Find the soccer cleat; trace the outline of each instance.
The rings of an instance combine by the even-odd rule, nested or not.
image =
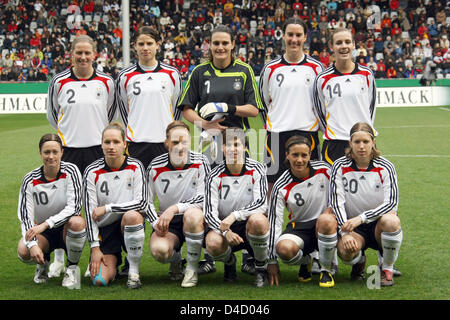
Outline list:
[[[351,276],[351,280],[354,281],[363,281],[364,279],[365,272],[366,256],[362,256],[360,262],[353,265],[352,267]]]
[[[401,270],[400,272],[399,270],[395,268],[395,267],[394,265],[393,271],[393,275],[394,277],[398,277],[402,276]]]
[[[46,283],[48,279],[48,275],[49,265],[48,261],[45,261],[45,264],[37,264],[36,267],[34,279],[34,282],[38,284]]]
[[[216,266],[214,261],[210,262],[207,260],[203,260],[199,261],[198,271],[197,274],[200,275],[217,272],[216,271]]]
[[[70,289],[80,289],[81,287],[80,270],[78,266],[74,265],[68,267],[66,271],[62,282],[62,286],[67,288]]]
[[[301,264],[299,270],[298,274],[298,278],[300,282],[308,282],[312,280],[311,268],[311,264]]]
[[[332,273],[325,270],[323,270],[320,275],[319,286],[322,287],[327,288],[334,287],[335,284],[334,279]]]
[[[236,258],[234,254],[235,253],[231,253],[231,258],[229,258],[233,261],[229,264],[224,264],[224,281],[230,283],[234,282],[237,280],[236,263]]]
[[[257,272],[256,277],[254,283],[255,287],[260,288],[264,287],[268,285],[268,275],[266,270],[262,270]]]
[[[257,275],[257,272],[255,268],[255,262],[254,258],[248,258],[242,263],[241,267],[241,271],[244,273],[246,273],[252,275]]]
[[[311,270],[311,272],[313,275],[317,275],[321,274],[321,265],[318,259],[314,258],[313,258]]]
[[[186,259],[182,259],[177,262],[171,262],[170,265],[169,274],[169,278],[174,281],[177,281],[182,279],[184,274],[185,268]]]
[[[389,270],[386,269],[381,271],[381,283],[380,281],[381,286],[393,286],[394,284],[393,276],[393,272]]]
[[[66,272],[66,268],[63,262],[57,261],[55,260],[54,262],[50,264],[49,268],[48,277],[51,278],[55,278],[60,277],[61,274]]]
[[[181,287],[186,288],[188,288],[196,286],[198,282],[198,276],[196,271],[189,269],[185,271],[185,272],[183,280],[181,284]]]
[[[139,274],[132,273],[128,273],[127,288],[132,289],[137,289],[141,287],[141,283]]]

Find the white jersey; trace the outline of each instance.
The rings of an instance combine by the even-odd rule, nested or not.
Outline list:
[[[266,64],[261,74],[259,82],[259,90],[264,107],[264,111],[261,114],[266,130],[273,132],[282,132],[294,130],[311,131],[319,131],[319,121],[314,109],[313,96],[314,81],[317,75],[324,70],[321,63],[305,54],[304,57],[299,63],[290,63],[286,61],[284,57],[275,59]]]
[[[182,168],[174,168],[169,159],[169,154],[167,153],[157,157],[151,162],[147,170],[147,179],[149,195],[149,200],[146,214],[146,218],[153,226],[157,222],[158,216],[158,211],[162,213],[170,206],[176,204],[179,211],[178,215],[182,214],[187,210],[191,208],[202,208],[204,199],[205,179],[209,172],[210,168],[207,158],[200,153],[193,152],[189,152],[189,162]],[[157,212],[154,204],[155,196],[157,196],[159,203],[159,207]]]
[[[76,166],[71,163],[61,161],[60,170],[55,180],[49,181],[45,178],[43,171],[43,167],[37,168],[25,175],[22,182],[19,195],[18,208],[18,214],[25,243],[30,248],[36,244],[36,238],[29,242],[25,242],[25,235],[27,231],[35,225],[47,222],[50,228],[56,228],[65,224],[73,216],[80,215],[82,203],[82,181],[81,174]]]
[[[160,62],[153,71],[144,71],[138,63],[125,69],[120,72],[116,81],[116,94],[122,121],[127,128],[127,141],[140,142],[162,143],[165,139],[165,131],[169,123],[181,119],[181,111],[176,108],[182,89],[182,84],[180,75],[176,68]]]
[[[284,212],[285,207],[289,213],[288,219],[289,223],[301,223],[317,219],[323,211],[327,208],[329,193],[329,184],[331,169],[329,165],[322,161],[310,161],[310,177],[303,179],[299,179],[294,176],[289,169],[285,171],[275,183],[271,195],[268,214],[270,226],[269,249],[269,259],[273,260],[277,258],[275,245],[282,232],[284,220]]]
[[[266,166],[250,158],[246,158],[240,175],[233,175],[228,169],[224,163],[217,166],[211,171],[206,180],[206,186],[204,208],[205,219],[211,229],[218,231],[220,226],[220,221],[224,219],[230,214],[234,214],[237,221],[246,221],[251,214],[260,213],[265,213],[267,210],[266,197],[267,199],[267,189]]]
[[[106,163],[104,158],[95,161],[87,167],[83,177],[84,189],[84,205],[86,216],[88,239],[92,247],[99,246],[99,228],[109,225],[122,218],[123,214],[130,210],[134,210],[142,212],[146,209],[147,203],[147,184],[145,181],[145,174],[143,166],[140,161],[127,156],[122,166],[118,169],[110,169]],[[102,206],[106,206],[106,214],[102,216],[98,222],[92,219],[92,213],[94,209]]]
[[[72,68],[64,71],[54,76],[49,86],[47,104],[47,118],[52,127],[57,130],[58,134],[62,140],[64,146],[76,148],[82,148],[96,146],[100,145],[103,130],[108,124],[116,118],[116,106],[114,102],[114,91],[115,93],[114,81],[110,76],[95,70],[93,74],[89,79],[78,79],[74,74]]]
[[[333,163],[330,181],[330,193],[329,202],[337,218],[338,226],[341,227],[347,220],[357,216],[362,218],[363,223],[369,223],[378,219],[383,215],[391,211],[397,211],[398,207],[398,190],[397,177],[394,165],[389,161],[382,157],[374,158],[366,170],[362,170],[358,169],[353,161],[348,159],[345,156],[340,158]]]
[[[319,117],[321,128],[324,133],[324,139],[329,140],[344,140],[348,141],[350,138],[350,131],[353,125],[358,122],[365,122],[369,124],[373,127],[375,119],[376,88],[375,77],[370,69],[355,63],[355,68],[350,74],[342,74],[333,65],[318,75],[315,81],[314,88],[314,103],[316,111]]]

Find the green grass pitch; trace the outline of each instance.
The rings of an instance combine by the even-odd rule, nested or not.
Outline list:
[[[381,108],[377,110],[376,127],[379,132],[377,145],[384,155],[395,164],[399,179],[400,196],[399,215],[404,233],[404,240],[396,266],[404,275],[396,280],[393,288],[369,289],[366,283],[353,283],[349,280],[350,268],[340,262],[336,285],[333,289],[319,288],[316,275],[310,283],[298,283],[297,278],[298,269],[280,264],[282,275],[280,286],[257,289],[252,286],[253,278],[238,271],[238,283],[230,285],[223,283],[223,263],[217,263],[218,272],[200,277],[198,287],[187,289],[180,288],[180,282],[169,281],[167,273],[169,265],[158,264],[149,253],[148,244],[151,228],[147,223],[145,249],[141,264],[141,278],[143,285],[141,289],[132,291],[126,288],[126,279],[115,280],[108,288],[93,287],[89,279],[83,277],[81,290],[70,291],[61,286],[62,279],[50,279],[47,284],[37,285],[33,283],[34,267],[21,263],[17,257],[17,244],[21,235],[17,212],[18,194],[22,176],[41,164],[38,148],[38,141],[42,134],[53,131],[42,114],[32,115],[0,115],[0,132],[2,139],[0,158],[0,224],[2,228],[0,235],[0,299],[5,300],[65,299],[70,300],[135,300],[153,299],[174,300],[307,300],[393,300],[449,299],[450,278],[448,271],[450,258],[448,225],[450,210],[450,138],[450,108],[424,107],[409,108]],[[83,274],[86,269],[90,250],[86,245],[79,265]],[[377,264],[376,253],[369,249],[367,267]],[[259,125],[259,118],[252,123],[254,128]],[[238,253],[238,267],[242,255]]]

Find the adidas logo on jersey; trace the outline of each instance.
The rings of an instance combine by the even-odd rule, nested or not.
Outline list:
[[[208,69],[207,71],[205,71],[203,75],[206,76],[211,76],[210,72],[209,71]]]
[[[152,80],[154,79],[150,76],[146,79],[148,80]]]
[[[183,178],[181,174],[179,174],[177,178],[180,179],[181,178],[182,179]]]
[[[297,72],[295,68],[290,71],[292,72]]]
[[[239,184],[239,183],[236,179],[233,184]]]
[[[362,176],[358,179],[361,180],[365,180],[367,179],[363,176]]]
[[[82,88],[87,88],[87,85],[83,83],[81,87]]]
[[[53,190],[58,188],[57,187],[56,185],[55,185],[53,185],[51,189]]]
[[[348,77],[345,82],[348,83],[346,82],[351,82],[351,81]]]
[[[114,180],[119,180],[120,179],[118,175],[117,174],[114,178]]]
[[[313,186],[313,183],[312,185],[309,181],[307,186],[308,188],[312,186]]]

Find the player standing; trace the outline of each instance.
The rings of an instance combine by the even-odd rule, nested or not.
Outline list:
[[[22,237],[18,245],[18,256],[21,261],[31,264],[37,264],[34,279],[35,283],[45,283],[48,278],[49,261],[51,252],[57,248],[67,251],[67,259],[68,267],[61,285],[70,289],[80,289],[80,271],[78,265],[86,239],[86,221],[81,217],[82,193],[81,174],[76,166],[70,163],[61,161],[63,154],[62,140],[55,134],[46,134],[40,138],[39,149],[43,164],[42,166],[30,172],[23,178],[19,196],[18,209],[18,217],[21,223]]]
[[[94,285],[107,285],[115,278],[117,266],[121,263],[122,248],[126,248],[130,266],[128,276],[127,287],[134,289],[140,287],[139,266],[145,238],[144,225],[144,218],[142,214],[147,207],[147,185],[145,181],[145,171],[140,161],[125,155],[126,141],[124,128],[118,123],[112,123],[105,128],[101,139],[104,156],[87,167],[83,177],[84,187],[84,205],[86,213],[88,236],[91,249],[90,274]]]
[[[149,187],[149,204],[147,212],[147,218],[152,225],[154,230],[150,239],[150,250],[154,258],[161,263],[171,262],[169,275],[172,280],[180,280],[183,276],[183,268],[180,250],[185,240],[187,247],[187,263],[185,275],[181,287],[192,287],[197,285],[198,279],[198,268],[204,236],[204,230],[203,203],[205,186],[204,181],[209,171],[209,163],[206,157],[202,154],[190,151],[190,145],[191,139],[189,127],[182,121],[174,121],[167,127],[165,145],[168,152],[154,159],[147,170],[147,179]],[[157,212],[154,203],[156,195],[159,201],[159,207]]]
[[[380,156],[380,152],[375,147],[376,141],[374,131],[369,123],[357,123],[351,128],[349,146],[344,156],[334,162],[330,180],[330,203],[337,221],[334,231],[339,233],[339,239],[337,245],[338,254],[344,263],[352,265],[351,279],[363,279],[366,260],[364,252],[368,247],[382,252],[381,275],[381,286],[393,286],[393,267],[398,255],[401,245],[403,236],[400,221],[397,215],[398,205],[398,193],[397,176],[394,165],[386,159]]]
[[[72,67],[55,75],[49,85],[47,103],[47,118],[52,127],[56,130],[62,141],[64,151],[62,160],[76,164],[82,175],[88,165],[102,156],[102,152],[99,142],[101,138],[103,128],[116,117],[116,107],[114,101],[114,80],[109,76],[94,69],[92,65],[95,56],[96,48],[93,39],[86,35],[80,35],[73,40],[71,46],[71,55]],[[50,267],[50,276],[58,277],[64,267],[64,252],[55,249],[55,260]]]
[[[187,82],[178,106],[182,111],[185,119],[212,134],[207,139],[213,140],[212,147],[202,151],[208,158],[212,167],[224,159],[217,156],[215,151],[220,152],[220,139],[215,139],[214,136],[228,127],[238,127],[248,131],[250,127],[247,117],[256,117],[263,106],[259,95],[256,81],[252,68],[247,64],[235,58],[235,50],[236,46],[231,28],[219,24],[212,32],[208,61],[200,64],[193,70]],[[206,261],[202,261],[199,273],[207,273],[215,271],[214,261],[206,255]],[[254,266],[249,260],[246,264],[248,256],[244,256],[243,270],[254,273]],[[218,113],[225,117],[217,119],[212,118]]]
[[[355,43],[351,30],[339,28],[333,31],[329,45],[335,56],[335,63],[319,74],[315,81],[314,88],[314,105],[320,120],[322,130],[324,134],[324,140],[322,148],[322,156],[331,166],[335,160],[343,156],[348,145],[350,128],[357,122],[366,122],[373,126],[375,118],[376,104],[376,90],[375,77],[370,69],[354,62],[352,58],[352,53],[355,47]]]
[[[157,55],[161,40],[158,31],[148,26],[143,26],[135,34],[134,48],[138,57],[138,62],[120,72],[116,84],[116,94],[121,118],[126,128],[129,155],[141,161],[146,169],[150,163],[155,157],[167,152],[164,145],[166,127],[172,122],[181,118],[181,111],[176,108],[182,88],[180,74],[176,68],[163,63],[157,60]]]

